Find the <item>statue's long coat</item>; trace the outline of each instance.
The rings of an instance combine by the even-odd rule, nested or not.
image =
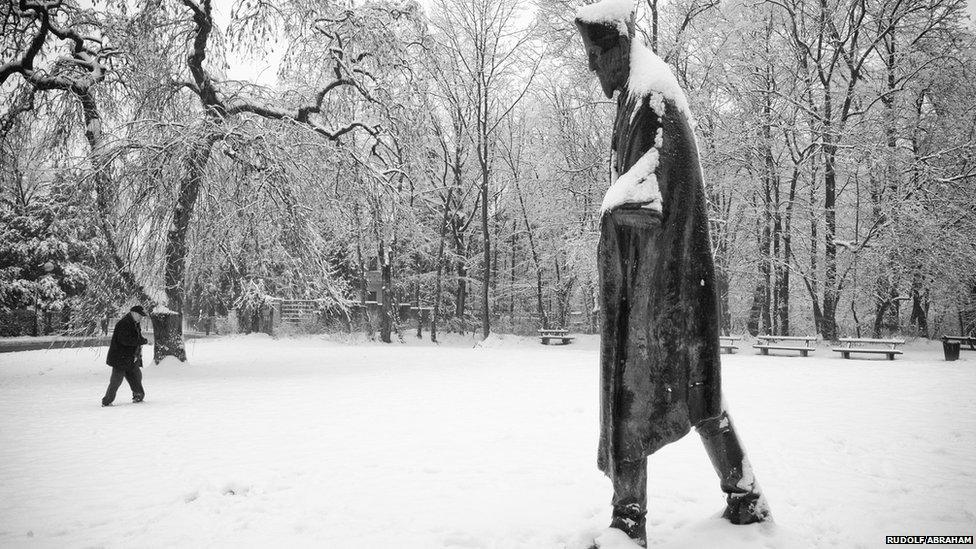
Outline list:
[[[667,98],[663,119],[651,108],[650,96],[631,98],[625,89],[619,96],[613,139],[613,170],[622,175],[655,144],[656,130],[664,124],[656,176],[662,197],[662,215],[647,209],[621,208],[603,215],[598,256],[601,292],[602,337],[601,344],[601,432],[598,463],[601,470],[611,475],[616,463],[641,459],[687,434],[691,426],[721,413],[721,394],[717,304],[704,189],[695,139],[688,118]]]

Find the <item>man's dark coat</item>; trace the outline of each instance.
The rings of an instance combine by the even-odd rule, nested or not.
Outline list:
[[[147,342],[142,336],[140,327],[131,314],[127,314],[118,321],[114,329],[106,361],[108,365],[114,367],[129,368],[135,365],[142,367],[141,354],[141,345]]]
[[[655,144],[656,130],[664,124],[656,176],[663,201],[662,214],[646,209],[620,208],[603,216],[598,256],[601,291],[601,432],[598,461],[601,470],[611,475],[619,462],[639,460],[687,434],[691,426],[722,413],[718,331],[718,311],[704,191],[696,142],[688,118],[667,98],[663,119],[650,107],[649,96],[631,98],[625,89],[620,94],[613,138],[615,171],[622,175]]]

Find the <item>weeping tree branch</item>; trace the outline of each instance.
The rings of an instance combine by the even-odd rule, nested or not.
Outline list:
[[[22,29],[36,28],[34,36],[18,58],[0,65],[0,86],[13,75],[20,75],[29,86],[24,99],[13,107],[0,121],[0,136],[5,134],[14,117],[33,108],[33,102],[35,91],[62,91],[71,93],[81,103],[86,139],[89,145],[96,197],[96,208],[99,216],[98,225],[106,241],[108,252],[115,269],[128,291],[136,295],[152,309],[156,301],[150,297],[120,252],[114,227],[111,221],[113,191],[118,188],[112,177],[107,159],[99,106],[95,96],[95,88],[106,78],[105,61],[117,53],[114,49],[102,47],[100,39],[83,36],[71,28],[60,28],[53,23],[55,11],[62,8],[62,0],[35,1],[19,0],[18,7],[21,16],[28,19]],[[56,58],[50,71],[38,70],[34,65],[51,36],[70,44],[70,55]]]
[[[220,83],[205,67],[211,38],[215,28],[212,10],[212,0],[179,0],[190,12],[192,24],[190,47],[186,61],[191,80],[174,82],[176,86],[187,89],[197,96],[204,111],[205,120],[200,137],[194,141],[184,160],[181,179],[169,229],[166,236],[164,282],[168,307],[182,315],[185,293],[184,289],[188,251],[187,241],[190,224],[211,155],[215,146],[223,138],[221,126],[231,118],[248,114],[271,120],[292,121],[308,128],[329,140],[336,141],[354,130],[361,129],[377,139],[381,129],[356,120],[336,129],[330,129],[312,119],[312,115],[323,114],[323,105],[329,95],[346,87],[353,87],[367,100],[375,102],[368,90],[355,79],[355,74],[369,74],[345,63],[342,49],[330,48],[330,53],[336,62],[334,69],[335,79],[317,92],[310,103],[293,110],[270,106],[232,94],[223,94]],[[157,344],[157,361],[165,354],[172,354],[182,359],[186,356],[183,348],[181,325],[177,322],[168,323],[171,333],[162,351]]]

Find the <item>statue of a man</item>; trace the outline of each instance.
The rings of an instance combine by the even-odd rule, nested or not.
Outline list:
[[[722,401],[717,301],[706,205],[699,158],[687,100],[667,64],[634,38],[633,2],[606,0],[580,8],[575,21],[584,41],[590,69],[595,71],[608,99],[617,91],[617,110],[612,136],[611,184],[603,200],[598,261],[602,323],[601,356],[601,432],[597,465],[611,478],[614,490],[612,528],[618,528],[641,545],[645,544],[647,456],[697,428],[728,499],[724,517],[737,525],[769,520],[770,513]]]

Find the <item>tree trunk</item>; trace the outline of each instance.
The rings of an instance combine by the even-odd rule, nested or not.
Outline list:
[[[779,293],[778,300],[778,309],[777,313],[779,320],[779,326],[781,334],[785,335],[789,335],[791,330],[790,321],[790,270],[788,261],[791,251],[791,239],[787,228],[783,235],[783,254],[784,260],[781,266],[779,273],[778,289]]]
[[[793,210],[796,198],[796,192],[800,174],[799,167],[796,167],[790,181],[790,187],[781,234],[782,246],[782,258],[779,273],[778,289],[779,293],[778,304],[778,314],[781,333],[785,335],[790,335],[790,273],[792,253],[792,230]]]
[[[499,235],[500,231],[500,223],[497,215],[495,215],[492,221],[492,241],[496,243],[492,251],[491,272],[489,278],[491,282],[491,289],[497,296],[497,290],[499,274],[499,260],[501,252],[501,247],[498,243],[502,240]]]
[[[765,332],[768,326],[763,324],[763,320],[762,309],[768,308],[765,299],[768,294],[768,288],[761,282],[755,286],[753,294],[752,303],[747,321],[747,331],[754,336],[759,335]]]
[[[553,255],[554,272],[556,279],[555,288],[557,327],[561,329],[565,328],[565,324],[563,316],[561,313],[561,294],[562,280],[561,271],[559,263],[559,255],[557,250]]]
[[[923,286],[923,280],[917,272],[913,278],[911,293],[912,305],[912,309],[909,323],[916,328],[917,332],[925,337],[929,337],[927,316],[928,306],[928,292]]]
[[[215,132],[207,131],[193,147],[183,165],[183,176],[166,241],[164,279],[167,311],[160,313],[167,316],[175,315],[177,320],[168,319],[163,323],[165,332],[164,345],[161,349],[157,346],[154,358],[157,363],[166,355],[176,356],[182,361],[186,360],[183,339],[182,322],[185,293],[186,260],[188,252],[187,239],[190,222],[203,180],[203,176],[214,145],[219,136]]]
[[[382,299],[380,306],[380,340],[385,343],[392,343],[391,337],[393,324],[393,311],[392,270],[390,258],[390,252],[387,248],[382,238],[379,243],[379,257],[381,276]]]
[[[542,268],[535,242],[533,231],[527,215],[527,211],[522,193],[517,179],[515,179],[515,185],[522,215],[523,223],[525,227],[536,272],[536,292],[537,312],[542,329],[549,329],[549,320],[544,308],[543,297]]]
[[[491,272],[491,242],[488,218],[488,196],[489,192],[487,159],[485,158],[482,164],[482,182],[481,191],[482,195],[481,212],[481,219],[483,242],[483,271],[481,304],[482,310],[482,337],[487,338],[490,334],[490,316],[489,295]],[[487,143],[485,147],[487,150]]]
[[[367,268],[363,254],[363,248],[362,237],[363,231],[361,227],[359,203],[354,204],[354,215],[356,222],[356,248],[359,271],[360,293],[360,298],[361,326],[368,338],[373,341],[374,335],[372,322],[367,304],[368,283],[366,272]]]
[[[458,255],[458,263],[456,269],[457,277],[455,303],[455,316],[459,319],[460,325],[460,330],[463,334],[466,330],[465,321],[467,286],[467,280],[468,272],[466,262],[466,248],[456,241],[456,251]]]
[[[182,327],[182,316],[174,311],[163,309],[154,311],[149,315],[153,326],[154,338],[154,362],[158,364],[167,356],[173,356],[182,362],[186,362],[186,357]]]
[[[417,326],[416,337],[422,340],[423,318],[420,295],[420,282],[418,281],[415,286],[415,306]]]
[[[649,0],[649,4],[651,9],[651,21],[652,25],[651,40],[651,47],[653,52],[658,53],[659,41],[659,17],[658,0]]]
[[[757,228],[759,260],[759,279],[755,287],[747,324],[747,328],[750,334],[755,335],[762,333],[767,333],[771,330],[770,303],[770,249],[771,251],[769,208],[770,204],[769,187],[769,180],[764,178],[765,185],[764,198],[759,209],[763,212]]]
[[[889,281],[885,276],[879,276],[875,282],[875,316],[873,328],[873,337],[878,338],[882,337],[886,325],[892,330],[891,321],[886,322],[895,299],[898,294]]]
[[[489,296],[491,268],[491,242],[488,217],[489,183],[489,138],[488,119],[490,108],[488,84],[485,80],[486,76],[483,72],[477,75],[477,151],[481,174],[481,223],[483,243],[483,268],[481,305],[482,321],[482,337],[487,338],[490,334],[490,313]],[[479,58],[477,65],[482,72],[486,67],[485,58],[488,53],[485,49],[479,47],[477,54]]]
[[[761,242],[760,262],[761,282],[763,286],[763,298],[762,317],[765,328],[771,334],[782,335],[778,314],[772,314],[779,309],[779,267],[776,261],[779,257],[782,226],[780,208],[780,180],[772,148],[772,95],[775,89],[775,84],[772,68],[767,61],[763,77],[764,88],[762,110],[762,151],[764,164],[763,183],[764,200],[763,217],[763,234]],[[769,22],[765,34],[766,59],[771,58],[769,39],[771,32]]]
[[[855,324],[855,332],[856,330],[855,338],[861,338],[862,336],[861,327],[857,312],[854,301],[855,301],[853,298],[851,301],[851,310],[852,314]]]
[[[442,283],[442,277],[445,248],[446,234],[450,211],[450,206],[454,188],[449,188],[444,204],[444,210],[440,232],[436,269],[434,299],[431,323],[431,342],[437,342],[437,328],[440,315]]]
[[[515,288],[516,280],[516,254],[517,232],[517,223],[513,218],[512,225],[512,230],[510,242],[510,258],[509,273],[510,277],[509,284],[509,292],[510,296],[509,303],[509,317],[511,326],[515,327],[515,310],[516,292]]]
[[[818,226],[818,219],[816,213],[816,187],[814,183],[817,179],[816,170],[811,170],[809,205],[810,209],[810,261],[809,274],[804,281],[811,299],[814,319],[814,328],[817,333],[822,333],[823,327],[823,318],[821,309],[819,304],[818,271],[819,235]]]
[[[895,158],[897,150],[896,125],[896,114],[894,110],[894,94],[896,89],[895,70],[895,48],[893,31],[885,35],[883,42],[885,50],[884,59],[887,78],[886,93],[880,98],[883,108],[885,140],[885,151],[883,180],[875,183],[872,188],[872,217],[875,224],[882,223],[886,214],[884,206],[886,195],[896,196],[898,185],[897,180],[898,176]],[[875,319],[873,329],[874,337],[881,337],[885,327],[892,331],[897,330],[897,322],[892,322],[890,317],[895,304],[894,298],[898,296],[897,284],[893,283],[891,276],[894,259],[888,252],[882,256],[878,275],[875,281]]]
[[[826,123],[823,133],[824,175],[824,211],[825,227],[824,242],[825,246],[824,281],[824,290],[822,312],[823,316],[822,333],[824,339],[832,341],[837,340],[836,310],[839,294],[837,275],[836,226],[836,175],[835,170],[837,147],[831,126],[831,104],[830,89],[826,88],[824,103],[825,107],[824,116]]]
[[[716,261],[716,268],[715,272],[716,278],[716,290],[718,294],[720,327],[721,334],[730,335],[731,331],[731,312],[729,308],[729,277],[725,268],[721,266]]]
[[[811,282],[809,279],[805,278],[804,282],[810,296],[812,304],[815,326],[818,328],[823,325],[823,314],[820,308],[816,287]]]

